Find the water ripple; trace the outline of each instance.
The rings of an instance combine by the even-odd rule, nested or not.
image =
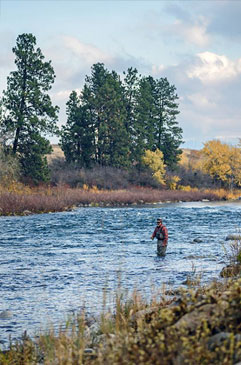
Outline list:
[[[141,207],[115,208],[82,208],[72,212],[36,215],[21,217],[0,217],[0,311],[8,310],[14,314],[12,318],[0,320],[1,335],[0,344],[7,344],[10,333],[13,339],[18,337],[27,329],[32,334],[51,323],[55,326],[67,318],[68,314],[85,308],[90,312],[98,312],[103,306],[103,289],[105,288],[110,297],[107,301],[109,305],[114,305],[110,295],[117,289],[120,279],[124,289],[131,290],[137,287],[145,295],[149,296],[153,286],[160,289],[164,286],[176,287],[183,284],[189,274],[193,275],[193,271],[202,274],[202,280],[206,282],[217,276],[225,262],[225,237],[229,234],[236,233],[240,227],[241,203],[216,203],[202,202],[200,203],[159,204]],[[166,258],[156,257],[156,243],[150,240],[157,216],[162,216],[169,230],[169,243]],[[199,243],[193,242],[195,237],[203,241]]]

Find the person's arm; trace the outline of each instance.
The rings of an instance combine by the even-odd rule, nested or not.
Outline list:
[[[165,247],[167,245],[168,239],[168,231],[166,227],[164,225],[162,228],[162,233],[164,237],[163,244]]]
[[[156,235],[157,227],[156,227],[152,235],[151,236],[152,241]]]

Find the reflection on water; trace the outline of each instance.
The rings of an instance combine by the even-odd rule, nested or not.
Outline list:
[[[103,289],[109,293],[107,305],[112,305],[113,301],[112,293],[118,286],[120,276],[123,288],[130,290],[137,287],[147,298],[153,287],[161,289],[165,286],[176,287],[183,284],[187,276],[195,272],[202,275],[202,280],[205,282],[217,276],[224,265],[224,245],[228,245],[224,238],[229,234],[236,233],[240,227],[241,203],[220,203],[202,202],[200,203],[184,203],[122,208],[81,208],[73,212],[37,215],[25,217],[0,217],[0,322],[1,333],[0,342],[5,343],[10,335],[14,338],[20,335],[26,328],[32,335],[36,329],[44,328],[50,323],[58,324],[74,311],[79,311],[85,306],[88,311],[97,313],[102,307]],[[169,242],[166,258],[156,257],[156,243],[149,238],[154,228],[157,216],[161,216],[169,230]],[[1,312],[8,310],[12,314],[7,318],[1,318]],[[198,238],[203,242],[193,243],[194,238]]]

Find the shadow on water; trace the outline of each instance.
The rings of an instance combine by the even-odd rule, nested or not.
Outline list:
[[[225,259],[224,245],[226,236],[237,231],[241,213],[241,203],[202,203],[161,204],[147,206],[118,208],[82,208],[72,212],[36,215],[23,217],[0,217],[0,312],[9,311],[12,316],[0,320],[1,338],[2,343],[6,343],[10,334],[14,338],[20,336],[27,328],[30,334],[52,322],[55,326],[62,321],[68,314],[83,309],[83,304],[88,312],[99,313],[103,304],[103,287],[108,292],[109,298],[106,305],[113,306],[113,293],[118,288],[120,276],[122,288],[131,291],[136,288],[148,297],[154,287],[158,289],[165,287],[175,288],[183,284],[188,275],[201,274],[203,283],[217,276],[224,265]],[[156,251],[156,242],[149,239],[154,229],[157,216],[161,216],[169,231],[169,241],[166,257],[158,257]],[[194,242],[195,238],[200,240]]]

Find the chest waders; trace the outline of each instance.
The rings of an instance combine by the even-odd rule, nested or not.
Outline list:
[[[164,237],[163,232],[162,234],[162,230],[161,228],[157,231],[156,235],[157,241],[157,252],[158,256],[165,256],[166,252],[167,245],[165,246],[163,245]]]

